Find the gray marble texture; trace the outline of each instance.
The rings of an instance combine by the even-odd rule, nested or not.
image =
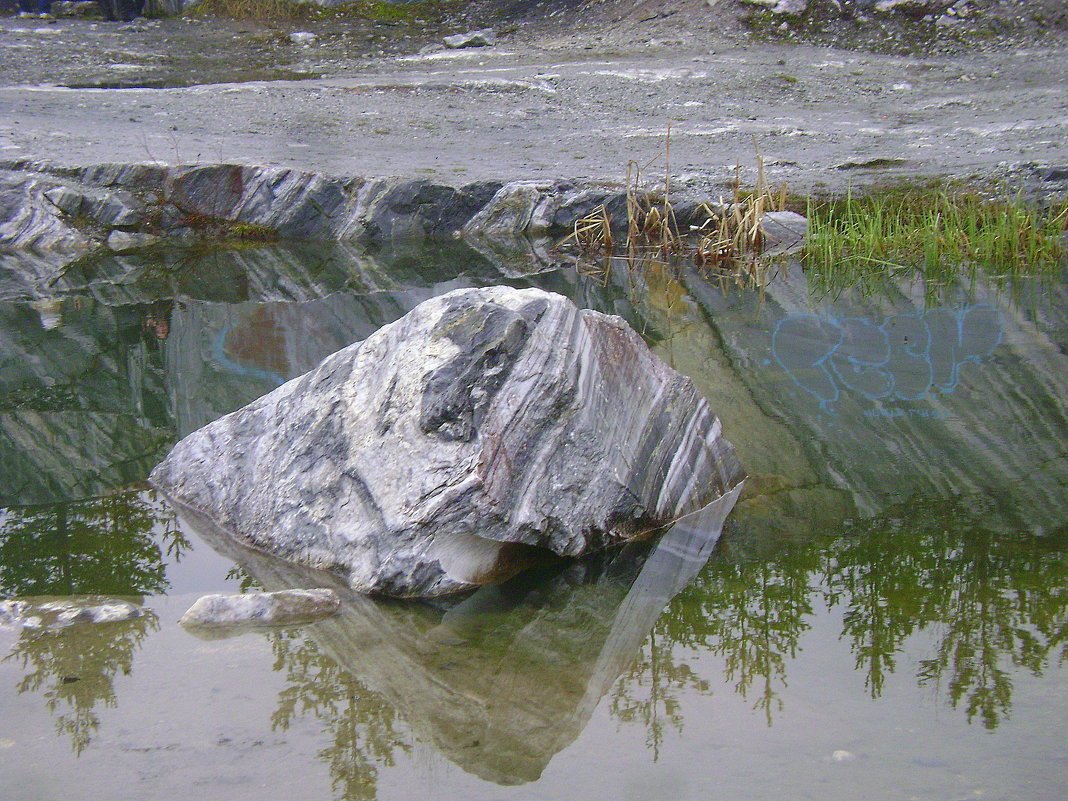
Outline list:
[[[463,289],[423,302],[403,318],[327,358],[319,367],[184,438],[153,472],[150,481],[180,504],[209,516],[242,542],[304,565],[339,571],[357,591],[401,597],[433,597],[499,581],[549,557],[574,557],[649,534],[731,489],[743,476],[732,447],[721,435],[720,423],[689,380],[660,361],[622,319],[578,308],[561,296],[538,289]]]

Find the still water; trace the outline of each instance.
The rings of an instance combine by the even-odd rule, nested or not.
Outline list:
[[[224,252],[168,251],[77,264],[45,287],[22,285],[0,269],[0,598],[84,595],[130,598],[146,611],[133,621],[50,630],[0,630],[0,799],[65,799],[396,799],[769,799],[986,799],[1062,801],[1068,793],[1068,283],[973,285],[932,293],[907,282],[860,290],[815,285],[794,265],[761,293],[731,290],[695,275],[636,277],[620,266],[606,283],[562,267],[528,275],[514,262],[498,263],[456,246],[372,254],[343,247],[277,246]],[[345,592],[342,615],[311,626],[202,642],[174,623],[199,594],[324,583],[325,579],[227,544],[201,522],[180,519],[142,481],[177,439],[316,365],[319,360],[445,290],[499,283],[540,286],[628,320],[666,361],[693,378],[718,412],[750,478],[718,542],[716,513],[678,525],[659,541],[532,573],[461,599],[434,604],[376,602]]]

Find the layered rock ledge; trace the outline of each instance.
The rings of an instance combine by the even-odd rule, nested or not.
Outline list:
[[[457,187],[423,180],[342,176],[283,168],[221,164],[162,166],[154,164],[114,163],[72,168],[34,160],[0,161],[0,249],[79,254],[105,247],[120,251],[150,244],[156,238],[177,241],[228,237],[275,237],[288,240],[379,243],[397,240],[443,239],[459,234],[472,239],[558,235],[570,229],[576,220],[601,203],[624,212],[627,198],[622,190],[558,180],[480,181]],[[625,214],[620,214],[619,225],[625,225]]]
[[[658,360],[622,319],[578,308],[561,296],[539,290],[498,287],[457,291],[424,302],[398,321],[327,358],[318,368],[183,439],[149,479],[178,504],[207,515],[240,541],[304,565],[340,571],[357,591],[403,597],[444,595],[499,581],[551,555],[572,557],[643,536],[722,495],[738,483],[742,474],[731,445],[722,437],[720,423],[689,380]]]

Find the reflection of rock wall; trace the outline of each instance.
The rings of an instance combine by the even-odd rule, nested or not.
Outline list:
[[[737,488],[706,509],[680,522],[650,550],[640,545],[554,569],[521,576],[504,585],[485,587],[448,609],[410,603],[379,601],[356,594],[333,575],[317,573],[242,547],[199,515],[182,513],[203,539],[236,561],[267,590],[295,587],[332,586],[344,601],[341,614],[305,629],[342,668],[391,702],[419,738],[435,747],[463,769],[498,784],[519,784],[537,779],[550,759],[578,737],[603,695],[631,662],[669,600],[696,575],[707,560],[738,494]]]
[[[103,307],[90,301],[67,300],[43,304],[0,303],[0,505],[51,502],[56,500],[85,498],[140,479],[161,455],[171,437],[166,416],[162,372],[151,345],[141,338],[140,317],[135,309]]]
[[[1059,343],[1065,339],[1064,286],[1041,290],[1052,298],[1034,308],[1015,306],[1006,295],[979,286],[970,298],[956,297],[931,306],[902,286],[876,298],[843,295],[832,303],[812,301],[804,274],[795,269],[769,286],[758,313],[754,298],[738,295],[727,297],[695,278],[688,283],[722,341],[726,360],[745,367],[738,372],[748,394],[774,427],[784,424],[821,483],[849,490],[858,508],[871,515],[893,501],[919,495],[946,497],[963,493],[986,492],[997,498],[1003,523],[1040,531],[1060,519],[1068,476],[1068,417],[1063,404],[1068,395],[1068,357]],[[737,441],[746,442],[727,426],[727,434]],[[744,443],[739,454],[749,464]]]
[[[430,247],[411,243],[379,255],[353,245],[296,243],[226,249],[168,248],[63,263],[36,255],[0,253],[0,503],[39,503],[98,494],[143,478],[161,454],[175,426],[183,435],[243,405],[288,379],[311,369],[326,356],[398,318],[427,298],[455,288],[500,283],[500,273],[466,245],[452,242]],[[605,309],[635,320],[620,291],[583,282],[573,271],[562,271],[541,277],[537,283],[573,298],[579,306]]]

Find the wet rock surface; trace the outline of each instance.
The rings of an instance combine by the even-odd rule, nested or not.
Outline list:
[[[61,629],[80,624],[104,624],[132,620],[141,616],[144,612],[139,606],[123,600],[88,597],[51,600],[12,600],[0,601],[0,628],[51,629]]]
[[[478,182],[458,187],[417,179],[365,179],[283,169],[224,164],[166,167],[150,164],[103,164],[77,170],[41,163],[0,162],[0,258],[5,250],[78,254],[106,247],[115,252],[145,247],[165,238],[171,242],[254,240],[350,241],[382,246],[402,238],[414,242],[447,240],[458,234],[486,239],[514,248],[528,237],[560,235],[598,202],[612,207],[618,224],[625,225],[625,193],[563,181]]]
[[[645,535],[727,491],[741,479],[741,470],[715,416],[690,382],[657,359],[621,318],[579,310],[564,298],[541,290],[498,288],[456,291],[423,303],[400,320],[326,359],[317,369],[183,439],[149,479],[179,504],[208,515],[242,541],[308,566],[342,571],[355,590],[396,596],[437,596],[496,582],[552,555],[572,557]]]
[[[201,597],[186,612],[178,622],[187,630],[204,639],[218,639],[267,628],[307,624],[337,613],[341,603],[336,592],[328,587],[230,595],[214,594]]]

